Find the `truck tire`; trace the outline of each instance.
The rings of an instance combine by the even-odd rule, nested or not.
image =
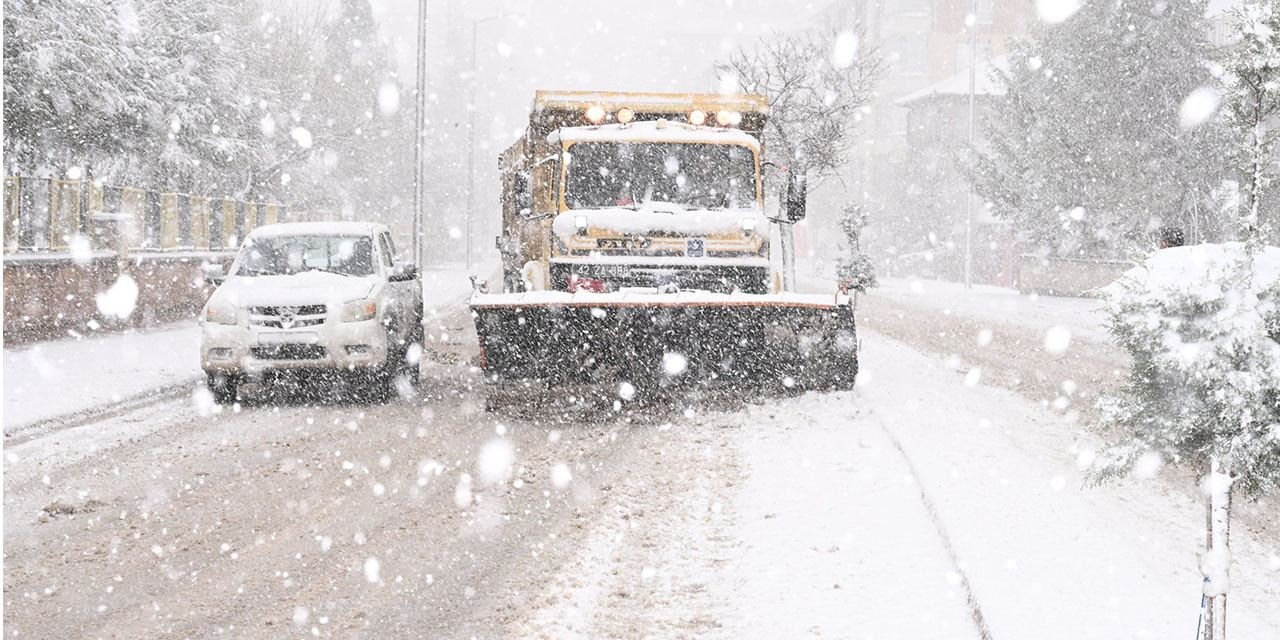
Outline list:
[[[211,392],[216,403],[223,405],[232,404],[239,399],[239,375],[216,372],[207,372],[207,387]]]

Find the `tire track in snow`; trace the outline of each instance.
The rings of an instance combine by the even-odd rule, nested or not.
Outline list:
[[[959,577],[959,585],[965,594],[966,604],[976,631],[981,640],[994,640],[980,604],[962,567],[951,539],[934,503],[926,490],[916,466],[891,428],[874,410],[868,410],[868,415],[876,424],[893,445],[901,457],[911,476],[912,480],[919,489],[920,498],[928,517],[940,539],[955,572]]]

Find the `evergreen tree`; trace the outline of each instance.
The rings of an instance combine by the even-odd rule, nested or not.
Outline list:
[[[130,8],[99,1],[52,0],[43,2],[4,0],[4,149],[10,174],[59,174],[71,165],[86,163],[128,165],[127,158],[137,151],[138,143],[147,139],[147,128],[158,118],[158,85],[144,72],[149,61],[144,51],[134,47],[136,35],[125,28],[134,23]]]
[[[1011,52],[1009,72],[1000,74],[1007,89],[1006,99],[994,105],[982,126],[989,139],[970,170],[976,192],[992,202],[994,214],[1014,221],[1024,238],[1034,249],[1065,256],[1115,256],[1135,245],[1148,245],[1151,230],[1170,225],[1186,228],[1190,237],[1214,236],[1201,219],[1210,208],[1209,194],[1221,181],[1222,134],[1214,122],[1183,130],[1179,119],[1181,104],[1194,90],[1215,84],[1205,64],[1208,53],[1204,0],[1158,3],[1118,0],[1088,2],[1064,24],[1041,26],[1030,41]]]
[[[1103,400],[1103,425],[1116,439],[1098,459],[1094,477],[1099,480],[1129,472],[1144,460],[1207,469],[1210,459],[1217,459],[1236,476],[1235,486],[1254,496],[1273,493],[1280,489],[1280,248],[1234,242],[1163,249],[1106,290],[1106,307],[1111,335],[1133,359],[1131,374],[1121,392]]]
[[[1274,177],[1275,148],[1280,129],[1275,126],[1275,120],[1280,117],[1280,8],[1275,1],[1246,5],[1236,13],[1235,27],[1242,40],[1229,49],[1225,62],[1226,78],[1225,112],[1227,122],[1236,135],[1234,159],[1244,187],[1241,217],[1245,229],[1267,224],[1271,221],[1263,218],[1263,204],[1267,189]]]
[[[149,163],[150,185],[207,193],[238,195],[241,173],[256,162],[260,136],[254,116],[260,90],[253,75],[243,73],[245,65],[240,27],[227,19],[235,9],[225,0],[174,0],[145,4],[140,21],[152,64],[149,73],[157,80],[165,98],[147,150],[153,161]]]

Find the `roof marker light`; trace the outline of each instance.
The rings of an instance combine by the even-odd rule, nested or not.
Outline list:
[[[704,124],[706,120],[706,114],[703,110],[692,110],[689,115],[689,122],[696,126],[700,126]]]
[[[616,118],[619,123],[626,124],[630,123],[634,119],[635,115],[633,110],[624,106],[616,112]]]
[[[592,105],[585,111],[585,116],[588,121],[593,124],[599,124],[603,121],[606,114],[604,109],[599,105]]]

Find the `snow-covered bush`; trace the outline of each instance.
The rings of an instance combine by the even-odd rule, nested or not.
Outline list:
[[[1280,248],[1251,246],[1237,242],[1161,249],[1104,291],[1111,334],[1133,359],[1132,373],[1121,391],[1102,400],[1103,424],[1116,439],[1094,463],[1095,481],[1165,464],[1184,465],[1207,472],[1212,461],[1234,477],[1232,488],[1256,497],[1280,489]]]
[[[861,233],[867,224],[868,218],[862,207],[856,204],[848,204],[842,210],[839,221],[841,231],[845,237],[846,243],[845,251],[837,260],[837,274],[839,282],[853,290],[864,291],[877,286],[873,262],[861,249]]]

